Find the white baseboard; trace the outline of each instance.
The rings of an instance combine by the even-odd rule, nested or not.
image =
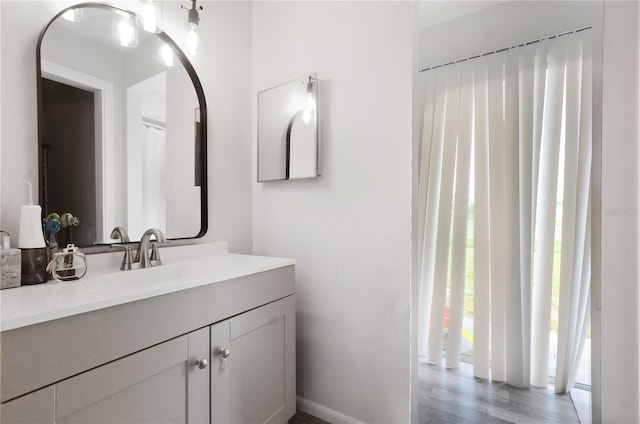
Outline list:
[[[297,397],[297,409],[333,424],[364,424],[364,423],[356,419],[329,408],[325,406],[298,396]]]

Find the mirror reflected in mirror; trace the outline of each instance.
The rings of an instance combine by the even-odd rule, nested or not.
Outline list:
[[[37,47],[38,73],[40,201],[44,215],[70,213],[79,219],[78,225],[57,235],[59,246],[71,241],[82,247],[118,242],[111,238],[112,229],[119,226],[127,229],[131,241],[137,241],[148,228],[159,228],[171,239],[200,238],[207,230],[206,155],[206,105],[201,84],[187,57],[164,32],[146,32],[136,23],[136,13],[106,4],[84,3],[62,10],[43,30]]]
[[[318,164],[318,116],[317,112],[318,90],[318,79],[314,73],[258,93],[258,182],[310,178],[316,177],[320,175]]]

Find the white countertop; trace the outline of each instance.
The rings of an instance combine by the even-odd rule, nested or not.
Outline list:
[[[87,256],[88,270],[87,276],[77,281],[63,282],[53,281],[43,284],[0,290],[0,331],[5,331],[52,320],[192,288],[253,274],[295,264],[295,260],[291,259],[232,254],[226,252],[226,243],[221,250],[218,244],[203,245],[201,249],[188,246],[160,250],[164,265],[151,268],[128,271],[120,271],[118,267],[106,270],[92,268],[92,260],[96,255]],[[175,249],[178,254],[169,251]],[[122,252],[117,257],[121,259]]]

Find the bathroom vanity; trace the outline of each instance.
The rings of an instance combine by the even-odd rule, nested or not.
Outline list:
[[[295,333],[294,260],[230,254],[225,248],[185,246],[163,250],[165,266],[131,271],[91,271],[91,260],[101,261],[97,254],[89,258],[90,273],[84,279],[73,282],[55,282],[0,291],[1,322],[0,345],[0,422],[5,423],[115,423],[119,422],[154,423],[184,422],[193,423],[284,423],[295,414]],[[103,254],[110,262],[115,255]]]
[[[156,242],[182,243],[204,236],[208,228],[207,113],[204,91],[192,64],[176,42],[158,28],[140,28],[138,14],[120,7],[91,1],[61,9],[42,30],[36,48],[38,108],[38,142],[39,198],[47,223],[71,211],[81,218],[73,229],[73,241],[86,253],[104,252],[87,256],[88,275],[80,280],[21,287],[0,291],[0,422],[5,423],[284,423],[295,414],[295,313],[293,260],[229,254],[225,243],[195,244],[161,249],[163,265],[149,242],[152,232]],[[132,241],[140,240],[136,262],[140,269],[120,271],[123,252],[114,253],[116,246],[130,254],[128,231]],[[61,234],[72,240],[70,225],[65,231],[47,230],[46,238],[53,247]],[[71,95],[85,99],[80,107]],[[116,228],[121,246],[113,242]],[[148,143],[155,154],[145,154]]]

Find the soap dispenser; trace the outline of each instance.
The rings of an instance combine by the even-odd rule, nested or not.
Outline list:
[[[19,237],[18,246],[21,250],[21,282],[25,285],[44,283],[48,280],[48,274],[46,268],[49,261],[49,250],[45,243],[42,227],[42,210],[40,206],[33,204],[32,187],[30,182],[27,182],[28,188],[28,199],[27,203],[21,207]]]
[[[14,248],[10,248],[10,236],[8,232],[4,231],[0,231],[0,289],[12,288],[20,286],[21,282],[21,253],[20,249]]]

